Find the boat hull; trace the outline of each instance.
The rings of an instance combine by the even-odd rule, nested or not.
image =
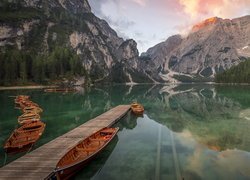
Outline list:
[[[42,135],[46,125],[42,122],[33,122],[33,123],[25,125],[19,128],[14,130],[4,145],[4,148],[7,153],[9,152],[18,151],[21,149],[31,145],[35,143],[40,137]],[[39,126],[37,125],[38,123],[39,125]]]
[[[55,169],[54,174],[47,178],[48,179],[53,179],[55,178],[59,180],[63,180],[68,179],[74,175],[74,174],[80,170],[96,157],[97,155],[101,153],[106,146],[114,139],[119,129],[120,128],[114,128],[116,129],[111,138],[95,152],[87,157],[87,158],[77,161],[74,163],[65,167]],[[74,146],[73,150],[75,148]]]
[[[10,147],[6,149],[5,148],[5,152],[9,155],[13,155],[24,152],[28,152],[33,147],[34,143],[30,143],[28,144],[23,146],[19,148],[20,147]]]
[[[83,168],[91,161],[99,154],[102,152],[100,150],[99,152],[95,154],[95,155],[84,161],[80,163],[75,165],[63,170],[60,170],[56,172],[56,176],[57,180],[66,180],[73,176],[75,173],[79,171]]]
[[[144,111],[144,109],[142,105],[138,103],[132,103],[131,105],[131,109],[134,114],[137,115],[143,115]]]

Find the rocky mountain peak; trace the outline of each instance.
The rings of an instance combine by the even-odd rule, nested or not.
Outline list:
[[[194,32],[207,27],[208,26],[216,24],[221,20],[223,19],[216,17],[212,17],[210,18],[209,18],[197,24],[192,27],[192,32]]]
[[[238,18],[232,20],[215,17],[207,19],[193,26],[193,30],[186,37],[180,38],[175,38],[179,36],[174,36],[167,39],[167,41],[162,42],[149,49],[145,54],[149,57],[151,67],[157,68],[158,74],[164,81],[170,81],[175,82],[176,79],[180,81],[210,81],[214,78],[215,74],[219,73],[233,66],[250,57],[250,15]],[[153,69],[148,66],[146,68],[152,73]]]
[[[118,55],[119,59],[124,60],[129,60],[135,58],[136,58],[140,55],[139,54],[137,47],[137,43],[132,39],[130,39],[125,41],[120,45],[120,46],[118,50]]]

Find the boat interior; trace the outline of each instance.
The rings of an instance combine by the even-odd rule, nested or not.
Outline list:
[[[94,134],[81,142],[78,144],[72,149],[58,162],[57,167],[60,168],[64,166],[67,166],[71,164],[85,159],[93,154],[104,146],[112,137],[113,134],[116,130],[113,128],[108,128]]]

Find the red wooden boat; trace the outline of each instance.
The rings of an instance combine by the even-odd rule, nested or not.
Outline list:
[[[9,155],[15,155],[21,153],[29,152],[32,148],[35,143],[32,143],[28,144],[20,148],[11,148],[5,149],[5,152]]]
[[[42,108],[35,106],[28,106],[23,108],[22,107],[22,111],[25,113],[34,113],[38,114],[43,112]]]
[[[16,95],[15,102],[16,104],[20,104],[21,101],[25,101],[29,100],[30,97],[25,95],[18,95],[17,97]]]
[[[73,88],[51,88],[49,89],[44,89],[44,92],[62,92],[66,93],[71,92],[76,92],[77,90]]]
[[[29,100],[27,101],[21,101],[19,104],[19,105],[22,109],[26,107],[34,106],[39,107],[39,105],[38,104],[33,102]]]
[[[18,123],[21,125],[32,122],[36,121],[40,121],[40,115],[36,113],[30,112],[26,113],[25,113],[18,117]]]
[[[118,127],[116,128],[104,128],[90,136],[82,141],[81,141],[64,155],[59,161],[56,166],[56,168],[53,174],[58,179],[68,179],[90,161],[107,146],[110,141],[114,138],[117,133],[119,129]]]
[[[131,108],[133,113],[137,115],[142,115],[144,111],[144,107],[140,104],[135,102],[131,104]]]
[[[35,121],[37,122],[32,122],[24,125],[17,129],[13,131],[11,135],[6,142],[4,146],[4,148],[7,153],[11,152],[15,152],[20,150],[21,149],[25,148],[30,147],[30,145],[35,143],[40,137],[42,135],[46,125],[43,122],[39,121]]]

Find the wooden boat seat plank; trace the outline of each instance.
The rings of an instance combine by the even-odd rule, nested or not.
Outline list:
[[[99,133],[113,133],[115,131],[111,130],[104,130]]]

